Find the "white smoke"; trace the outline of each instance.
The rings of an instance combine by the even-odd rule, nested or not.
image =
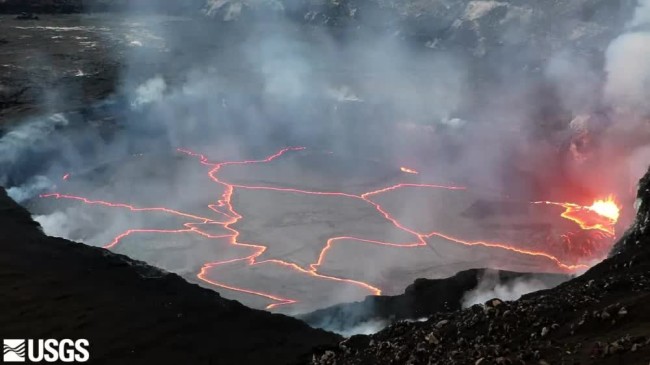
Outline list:
[[[554,84],[559,95],[560,99],[564,106],[574,114],[588,113],[592,111],[598,101],[598,90],[600,90],[600,79],[596,70],[591,68],[589,62],[583,57],[573,52],[567,51],[563,51],[551,58],[545,70],[546,75]]]
[[[38,175],[31,178],[25,183],[19,186],[14,186],[7,189],[7,194],[14,200],[19,203],[23,203],[33,198],[37,195],[45,191],[52,189],[55,185],[51,180],[44,176]]]
[[[269,11],[274,12],[281,12],[286,10],[282,1],[274,0],[207,0],[202,12],[209,17],[216,17],[220,14],[222,20],[227,22],[239,19],[242,13],[245,8],[258,8],[263,7]]]
[[[68,120],[63,114],[55,114],[46,118],[37,118],[22,124],[11,130],[0,138],[0,165],[6,169],[0,170],[0,186],[9,186],[7,194],[20,204],[32,198],[42,192],[52,188],[55,184],[44,175],[38,175],[32,176],[17,184],[10,179],[15,178],[12,174],[11,166],[21,166],[24,162],[20,159],[30,151],[40,148],[48,143],[53,132],[58,129],[70,125]]]
[[[641,178],[648,169],[648,161],[650,161],[650,146],[644,146],[634,151],[627,161],[629,170],[631,176]],[[637,188],[636,180],[632,180],[629,189],[631,193],[636,192]]]
[[[644,112],[650,112],[650,107],[647,102],[650,98],[650,54],[650,32],[631,32],[618,37],[609,47],[606,54],[607,61],[606,70],[608,77],[605,89],[605,98],[611,104],[626,110],[640,110]]]
[[[462,306],[466,308],[476,304],[482,304],[491,299],[498,298],[504,301],[511,301],[519,299],[522,296],[529,293],[550,288],[551,286],[535,278],[517,278],[508,282],[500,283],[498,276],[487,273],[480,280],[476,288],[466,293],[462,300]]]
[[[346,328],[345,330],[335,331],[337,333],[345,337],[350,337],[356,335],[369,335],[374,334],[380,331],[385,328],[389,325],[389,321],[385,320],[371,320],[357,325],[350,328]]]
[[[161,101],[167,88],[165,80],[160,76],[156,76],[137,87],[135,91],[135,95],[134,99],[131,104],[134,109],[138,109],[152,103]]]
[[[356,335],[371,335],[376,333],[382,330],[391,325],[391,321],[383,319],[372,319],[348,328],[343,329],[335,327],[323,327],[323,329],[339,334],[345,337],[350,337]],[[422,318],[410,319],[406,319],[399,321],[402,322],[410,323],[419,322],[424,322],[428,320],[428,317],[420,317]]]
[[[228,0],[209,0],[206,2],[206,6],[204,10],[205,15],[213,18],[216,14],[224,9],[226,9],[224,17],[225,21],[233,20],[236,13],[238,16],[241,11],[243,5],[241,2]],[[238,12],[235,11],[238,9]]]
[[[69,123],[63,114],[55,114],[47,118],[39,118],[19,125],[11,130],[0,138],[0,166],[8,166],[15,162],[25,151],[46,141],[55,129],[67,126]],[[6,172],[0,172],[0,185],[6,185],[8,180],[8,176],[6,176]]]
[[[635,12],[633,19],[629,25],[633,27],[641,26],[646,25],[650,23],[650,0],[639,0],[638,6]]]
[[[40,224],[42,228],[44,233],[49,236],[64,238],[69,238],[72,232],[75,228],[75,226],[71,224],[67,213],[65,213],[62,211],[55,211],[54,213],[46,215],[34,215],[33,219]]]
[[[610,44],[606,52],[606,63],[605,70],[607,74],[607,82],[605,86],[604,95],[606,101],[619,109],[639,111],[646,113],[650,111],[647,101],[650,97],[650,47],[650,31],[637,28],[650,25],[650,0],[640,0],[632,21],[628,25],[630,30],[617,38]]]

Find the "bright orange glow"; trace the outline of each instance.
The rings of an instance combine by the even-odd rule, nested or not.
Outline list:
[[[69,176],[70,178],[70,173],[67,173],[63,175],[62,180],[68,180]]]
[[[419,174],[419,172],[413,169],[412,169],[405,167],[400,167],[400,170],[403,172],[411,174]]]
[[[620,208],[611,196],[604,200],[597,200],[588,208],[591,210],[604,217],[610,219],[613,223],[617,222],[620,216]]]
[[[563,203],[544,201],[534,203],[539,204],[545,204],[561,206],[566,209],[560,216],[576,223],[584,230],[598,230],[606,233],[611,236],[615,236],[615,226],[620,216],[620,207],[616,202],[612,196],[605,199],[595,200],[593,204],[589,206],[583,206],[573,203]]]
[[[524,247],[503,242],[468,241],[438,232],[418,232],[402,223],[385,208],[370,198],[407,188],[428,189],[465,190],[464,187],[427,184],[400,183],[361,194],[335,191],[312,191],[281,187],[240,185],[227,182],[220,178],[219,173],[223,168],[244,165],[269,163],[287,153],[303,151],[305,147],[289,147],[260,160],[212,162],[204,155],[184,149],[178,149],[179,153],[198,158],[199,162],[209,168],[207,177],[224,189],[218,200],[208,205],[209,209],[219,215],[219,219],[194,214],[164,207],[137,207],[129,204],[88,199],[78,196],[56,193],[42,195],[43,198],[67,199],[91,205],[120,209],[149,214],[154,212],[175,216],[184,220],[181,227],[174,227],[170,229],[130,229],[118,235],[103,247],[110,249],[117,247],[124,238],[136,234],[197,234],[208,239],[223,240],[228,244],[248,251],[243,256],[232,259],[204,263],[197,274],[197,278],[211,285],[224,289],[257,296],[268,299],[271,303],[266,307],[270,308],[297,303],[297,299],[283,297],[278,294],[234,286],[215,280],[213,269],[227,265],[276,265],[301,275],[307,275],[319,280],[326,280],[358,287],[374,295],[381,295],[381,289],[369,283],[349,278],[326,275],[321,272],[328,253],[335,244],[342,241],[354,241],[359,243],[404,249],[423,247],[428,246],[435,250],[426,240],[434,237],[465,246],[481,246],[489,249],[504,250],[519,255],[540,258],[547,261],[562,271],[573,271],[587,268],[587,266],[562,262],[559,258],[547,252],[518,248]],[[374,208],[376,212],[395,227],[412,237],[412,241],[407,243],[385,242],[362,237],[338,236],[327,239],[316,260],[304,266],[288,261],[276,259],[262,259],[262,255],[268,250],[266,245],[255,243],[247,243],[239,241],[240,232],[232,227],[244,218],[236,209],[233,202],[233,194],[238,190],[262,190],[296,194],[302,194],[358,200]],[[610,225],[618,219],[618,208],[612,200],[596,201],[591,207],[583,207],[569,203],[537,202],[562,206],[566,208],[562,216],[587,227],[581,216],[574,218],[572,214],[585,211],[606,220]],[[209,234],[203,227],[211,225],[218,225],[226,232],[218,235]],[[402,172],[417,173],[417,171],[402,167]]]

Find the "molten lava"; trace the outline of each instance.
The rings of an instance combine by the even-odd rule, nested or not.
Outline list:
[[[587,207],[598,214],[611,220],[614,225],[617,222],[620,216],[620,208],[611,196],[604,200],[596,200],[591,206]]]
[[[411,174],[419,174],[419,172],[413,169],[412,169],[405,167],[400,167],[400,170],[403,172]]]
[[[168,214],[186,220],[182,227],[172,227],[168,229],[130,229],[118,235],[103,247],[113,249],[125,238],[134,234],[197,234],[209,239],[225,240],[230,245],[246,249],[250,253],[242,257],[214,262],[205,262],[197,274],[198,279],[220,288],[262,297],[272,301],[267,308],[296,303],[298,299],[286,298],[276,294],[229,285],[215,280],[208,275],[214,268],[228,264],[241,263],[249,266],[258,265],[277,265],[301,275],[307,275],[316,279],[333,281],[362,288],[375,295],[381,294],[381,289],[369,283],[342,277],[327,275],[321,272],[326,257],[331,248],[339,241],[355,241],[366,244],[395,247],[404,249],[429,246],[427,239],[437,237],[458,244],[468,246],[479,246],[547,260],[561,271],[573,271],[587,268],[586,265],[567,263],[546,251],[520,248],[521,246],[500,242],[468,241],[439,232],[418,232],[402,223],[382,206],[374,201],[372,197],[402,189],[433,189],[466,190],[462,187],[427,184],[401,183],[360,194],[332,191],[312,191],[281,187],[240,185],[226,182],[218,174],[224,167],[268,163],[288,153],[304,150],[304,147],[289,147],[263,159],[242,161],[212,162],[204,155],[183,149],[178,149],[179,153],[198,158],[200,163],[208,167],[207,177],[223,188],[223,192],[218,200],[207,206],[220,218],[205,217],[164,207],[138,207],[128,204],[95,200],[77,196],[57,193],[47,194],[40,196],[44,198],[67,199],[87,204],[144,213],[153,212]],[[395,227],[411,236],[414,241],[407,243],[383,242],[362,237],[338,236],[329,238],[324,244],[315,261],[304,266],[297,263],[278,259],[260,259],[268,247],[262,244],[243,243],[237,240],[241,233],[232,227],[245,217],[238,213],[231,198],[237,189],[246,190],[262,190],[298,194],[341,197],[361,201],[373,208],[381,216]],[[577,223],[584,229],[599,229],[613,236],[613,226],[618,219],[619,208],[612,199],[594,202],[589,208],[570,203],[536,202],[561,206],[566,209],[562,216]],[[202,226],[217,225],[223,228],[227,233],[219,235],[210,235]],[[417,174],[415,170],[401,167],[402,172]]]
[[[596,200],[589,206],[583,206],[573,203],[564,203],[544,201],[534,203],[541,204],[545,204],[561,206],[565,209],[561,216],[576,223],[584,230],[599,230],[611,236],[615,236],[615,226],[620,216],[620,207],[616,202],[614,198],[610,196],[606,199]]]

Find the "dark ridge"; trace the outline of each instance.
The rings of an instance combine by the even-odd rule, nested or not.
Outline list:
[[[194,14],[198,15],[198,11],[205,5],[205,0],[191,0],[175,1],[153,0],[4,0],[0,2],[0,13],[19,13],[24,12],[44,14],[44,13],[55,14],[63,14],[112,11],[118,12],[125,11],[138,11],[187,15]]]
[[[364,300],[360,302],[340,304],[302,315],[298,317],[314,327],[337,331],[343,331],[369,321],[391,321],[409,319],[414,320],[430,316],[439,312],[449,312],[461,309],[463,298],[467,292],[477,288],[478,284],[485,279],[485,283],[489,286],[484,290],[492,290],[498,285],[507,285],[517,279],[524,280],[534,279],[544,283],[546,287],[553,287],[571,278],[565,275],[522,273],[484,269],[472,269],[460,272],[450,278],[434,279],[418,279],[406,288],[403,294],[392,296],[369,296]]]
[[[87,338],[90,342],[91,363],[129,364],[133,363],[181,364],[288,364],[308,361],[306,354],[316,347],[336,343],[341,337],[324,331],[311,328],[301,321],[288,317],[248,308],[237,302],[220,297],[218,293],[187,282],[178,276],[99,248],[45,236],[26,210],[11,200],[0,187],[0,326],[3,338],[72,338]]]

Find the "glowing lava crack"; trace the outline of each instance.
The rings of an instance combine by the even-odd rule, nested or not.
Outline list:
[[[319,279],[344,283],[362,288],[375,295],[382,294],[380,289],[368,283],[347,278],[325,275],[319,271],[329,251],[340,240],[351,240],[368,244],[401,248],[410,248],[427,246],[426,239],[436,236],[451,242],[468,246],[481,246],[489,248],[509,251],[517,254],[537,257],[546,259],[563,271],[571,271],[587,268],[587,265],[572,265],[561,262],[558,258],[546,252],[526,250],[504,243],[473,241],[466,241],[437,232],[417,232],[401,223],[379,204],[370,199],[374,196],[406,188],[464,190],[463,187],[444,186],[440,185],[403,183],[364,193],[359,195],[342,192],[310,191],[290,188],[242,185],[229,183],[220,179],[218,174],[224,167],[242,165],[268,163],[289,152],[305,150],[305,147],[289,147],[260,160],[233,161],[213,163],[206,156],[184,149],[178,149],[179,152],[199,159],[200,163],[209,167],[208,177],[217,184],[223,186],[224,192],[216,202],[207,206],[224,219],[218,220],[163,207],[137,207],[127,204],[93,200],[77,196],[56,193],[41,195],[44,198],[68,199],[87,204],[129,210],[135,212],[158,212],[189,220],[181,229],[130,229],[118,235],[103,247],[110,249],[115,247],[126,237],[135,234],[197,234],[210,239],[226,239],[230,245],[246,248],[252,251],[250,255],[227,260],[205,263],[197,275],[199,279],[217,287],[266,298],[274,302],[266,307],[269,308],[295,303],[296,299],[285,298],[275,294],[232,286],[210,279],[208,275],[212,269],[223,265],[240,262],[250,266],[267,264],[276,265]],[[382,242],[361,237],[341,236],[329,238],[319,253],[317,260],[306,267],[301,266],[295,263],[277,259],[259,259],[268,248],[261,244],[238,242],[240,232],[231,227],[244,217],[233,208],[232,197],[236,189],[262,190],[322,196],[334,196],[359,200],[371,206],[396,228],[412,236],[414,240],[410,243]],[[211,235],[201,228],[207,225],[219,225],[229,233],[219,235]],[[575,210],[584,211],[585,207],[574,205],[563,205],[568,211]],[[418,173],[414,170],[401,168],[406,173]],[[544,202],[543,203],[561,205],[558,203]],[[592,209],[603,209],[601,205]],[[608,233],[610,229],[602,229]]]
[[[611,236],[615,236],[615,226],[620,216],[620,208],[612,197],[608,197],[607,199],[597,200],[590,206],[582,206],[572,203],[562,203],[545,201],[539,202],[535,202],[535,204],[544,204],[560,206],[566,210],[560,216],[576,223],[584,230],[596,230],[601,231]]]

